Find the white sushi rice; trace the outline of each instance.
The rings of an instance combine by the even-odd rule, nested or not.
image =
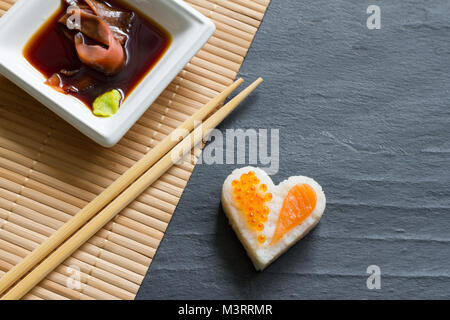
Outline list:
[[[325,209],[326,203],[326,197],[321,187],[317,182],[310,178],[302,176],[295,176],[288,179],[275,186],[272,180],[265,171],[258,168],[250,167],[244,167],[233,171],[231,175],[227,177],[224,183],[222,193],[222,205],[232,227],[245,248],[254,265],[257,270],[262,270],[276,259],[290,247],[307,234],[320,220]],[[238,205],[234,199],[232,181],[240,179],[241,175],[253,171],[260,180],[260,184],[266,184],[268,188],[267,192],[273,193],[273,198],[270,202],[266,203],[269,209],[268,220],[262,233],[266,238],[266,242],[261,245],[258,241],[256,232],[248,228],[246,219],[244,215],[240,210]],[[285,198],[291,189],[298,184],[308,184],[315,190],[317,198],[316,206],[310,216],[302,223],[287,233],[277,242],[273,245],[269,246],[276,228],[281,209]]]

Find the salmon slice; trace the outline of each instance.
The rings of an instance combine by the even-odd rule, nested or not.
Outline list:
[[[287,233],[297,226],[304,222],[311,214],[316,206],[317,200],[317,196],[315,191],[309,184],[298,184],[291,189],[283,202],[282,208],[280,213],[274,235],[270,244],[271,245],[277,242]]]

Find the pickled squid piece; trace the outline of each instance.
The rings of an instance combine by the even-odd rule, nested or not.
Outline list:
[[[90,67],[109,75],[117,73],[121,68],[125,62],[126,58],[124,50],[121,43],[114,35],[106,21],[94,13],[99,10],[95,10],[91,11],[84,6],[80,6],[79,1],[69,7],[65,15],[60,18],[59,22],[68,26],[69,19],[74,16],[79,17],[79,24],[70,24],[70,26],[79,31],[74,37],[76,50],[81,61]],[[86,44],[84,35],[94,40],[107,47],[107,49],[99,45],[92,45]],[[121,14],[111,9],[109,15],[121,17]],[[95,1],[88,2],[90,9]]]
[[[97,17],[107,24],[117,40],[123,45],[126,43],[134,17],[134,13],[130,12],[127,12],[112,8],[101,2],[94,0],[76,1],[78,0],[68,0],[65,2],[69,5],[67,13],[58,21],[63,24],[67,24],[67,20],[77,11],[87,19],[89,15]],[[77,30],[82,32],[87,36],[100,42],[106,45],[108,44],[107,42],[100,40],[90,34],[91,30],[77,28]],[[82,22],[81,28],[85,27]],[[89,24],[89,21],[85,22]],[[101,38],[104,39],[108,38]]]
[[[111,32],[108,37],[109,43],[108,49],[98,45],[87,45],[82,33],[75,34],[75,46],[79,57],[82,62],[91,67],[105,73],[105,74],[110,75],[117,73],[121,68],[125,61],[125,54],[123,49],[119,42],[114,37]]]
[[[64,93],[67,90],[64,90],[64,85],[62,80],[60,76],[56,73],[49,78],[47,80],[45,83],[50,86],[57,91]]]
[[[88,89],[95,85],[95,81],[90,77],[83,74],[78,74],[81,70],[72,70],[68,71],[63,69],[59,73],[55,73],[50,77],[49,77],[45,83],[50,86],[54,89],[62,93],[78,93]]]
[[[59,23],[66,25],[68,25],[68,22],[72,16],[78,14],[80,18],[80,25],[75,24],[71,25],[73,29],[81,32],[85,35],[92,39],[97,41],[105,45],[109,45],[109,41],[108,37],[111,32],[106,22],[100,18],[89,11],[82,9],[72,9],[59,19]]]
[[[130,12],[126,12],[112,8],[101,2],[96,0],[85,0],[85,1],[93,12],[107,23],[114,35],[117,40],[123,45],[128,38],[130,27],[134,17],[134,13]]]

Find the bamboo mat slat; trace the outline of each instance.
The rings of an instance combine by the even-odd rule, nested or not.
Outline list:
[[[85,137],[0,75],[0,277],[16,264],[74,215],[90,201],[209,100],[234,81],[271,0],[185,0],[192,6],[215,22],[217,30],[211,39],[174,80],[136,124],[115,147],[108,149],[100,147]],[[200,151],[196,149],[180,163],[175,165],[135,201],[125,209],[28,294],[23,298],[29,300],[72,299],[133,299],[152,261],[174,211],[194,168]],[[72,288],[68,285],[73,277],[74,268],[79,270],[80,288]],[[0,17],[12,6],[15,0],[0,0]]]

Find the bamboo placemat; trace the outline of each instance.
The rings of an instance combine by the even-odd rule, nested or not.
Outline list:
[[[215,22],[218,31],[168,87],[138,122],[116,146],[110,149],[100,147],[89,140],[6,79],[0,76],[0,277],[17,263],[124,172],[167,135],[220,91],[233,82],[262,20],[270,0],[186,0],[192,6]],[[149,267],[174,211],[194,168],[198,153],[171,169],[142,195],[27,295],[23,299],[133,299]],[[0,0],[0,15],[6,12],[16,0]],[[71,288],[71,279],[78,279],[73,267],[80,269],[81,288]]]

